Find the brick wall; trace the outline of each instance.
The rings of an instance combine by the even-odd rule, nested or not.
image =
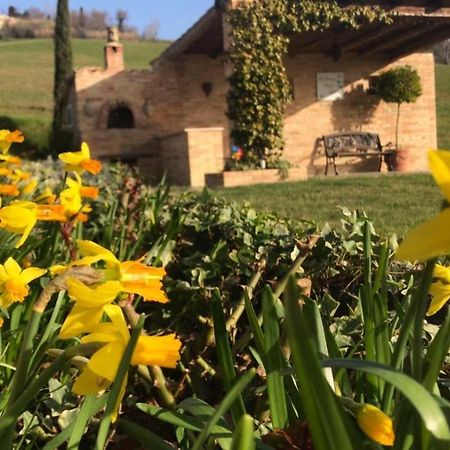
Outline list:
[[[183,55],[176,60],[163,62],[153,71],[108,71],[92,68],[80,69],[76,75],[76,121],[80,127],[81,138],[89,143],[95,156],[106,158],[119,156],[123,159],[138,158],[153,177],[164,169],[164,157],[158,158],[161,151],[157,139],[178,133],[186,134],[184,130],[188,128],[223,128],[222,145],[218,145],[217,134],[211,133],[212,160],[207,163],[208,172],[221,171],[223,158],[229,155],[229,122],[226,116],[226,97],[225,62],[222,57],[214,58],[204,55]],[[369,77],[394,65],[409,64],[417,69],[422,79],[423,93],[416,104],[402,105],[400,127],[400,143],[414,152],[411,170],[426,170],[426,149],[436,147],[435,85],[433,56],[428,51],[411,55],[391,64],[379,56],[358,57],[354,55],[345,55],[337,62],[320,54],[297,55],[286,60],[288,74],[294,85],[295,101],[286,110],[284,157],[309,176],[324,173],[324,158],[315,147],[315,140],[322,135],[342,130],[360,130],[379,133],[383,144],[394,140],[396,105],[388,105],[365,93]],[[192,177],[201,186],[201,170],[195,168],[208,152],[209,138],[204,134],[199,139],[195,133],[190,136],[191,142],[186,141],[187,137],[176,139],[182,151],[188,152],[190,160],[186,163],[194,172],[187,177],[174,170],[174,181],[181,184]],[[332,102],[317,100],[316,85],[316,72],[343,72],[346,92],[344,99]],[[124,104],[132,110],[136,127],[132,129],[107,129],[108,112],[117,104]],[[374,161],[341,159],[339,172],[373,170],[376,165]],[[203,83],[210,83],[212,88],[208,96],[202,89]]]

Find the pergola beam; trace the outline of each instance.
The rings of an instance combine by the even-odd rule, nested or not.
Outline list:
[[[417,40],[422,36],[434,31],[440,29],[441,25],[437,24],[431,24],[427,23],[417,25],[410,29],[402,32],[398,32],[396,35],[384,40],[384,41],[377,43],[365,49],[360,50],[359,53],[361,55],[367,55],[382,52],[394,48],[400,44],[413,40]]]

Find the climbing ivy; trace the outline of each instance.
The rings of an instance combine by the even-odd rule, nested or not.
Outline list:
[[[253,162],[263,159],[275,160],[280,157],[284,145],[283,134],[283,115],[285,107],[292,99],[292,89],[288,79],[283,59],[287,52],[290,36],[295,33],[310,31],[324,31],[337,22],[347,27],[355,29],[366,23],[377,21],[390,22],[390,14],[376,6],[354,6],[343,8],[336,1],[298,0],[257,0],[242,2],[237,9],[229,9],[228,20],[231,30],[230,36],[231,42],[229,58],[234,70],[229,79],[230,87],[228,95],[228,113],[233,125],[231,135],[236,145],[244,148],[246,161]]]

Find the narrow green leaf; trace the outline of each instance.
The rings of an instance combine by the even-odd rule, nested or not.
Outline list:
[[[251,382],[255,375],[255,370],[251,369],[242,377],[235,384],[229,391],[217,408],[213,415],[206,424],[199,436],[192,446],[192,450],[200,450],[202,446],[210,434],[213,428],[230,407],[236,400],[247,386]]]
[[[247,316],[256,346],[258,351],[261,355],[264,354],[264,350],[265,346],[264,341],[264,336],[261,327],[260,327],[256,313],[254,309],[247,291],[244,292],[245,304],[245,308]]]
[[[83,437],[87,423],[92,416],[92,411],[94,407],[96,400],[96,395],[90,395],[85,398],[81,407],[78,415],[74,421],[71,434],[68,442],[68,446],[67,450],[77,450],[82,437]]]
[[[253,434],[254,434],[253,421],[252,417],[247,414],[243,415],[238,424],[238,426],[234,435],[231,450],[255,450],[255,442]]]
[[[445,320],[441,325],[438,332],[429,347],[424,359],[423,364],[424,377],[422,385],[431,392],[434,388],[441,369],[449,350],[450,344],[450,311],[448,311]]]
[[[147,429],[128,420],[124,419],[119,419],[118,424],[119,428],[133,438],[150,450],[174,450],[172,446],[167,443],[154,433]]]
[[[287,425],[287,409],[285,393],[284,381],[282,373],[283,369],[287,367],[280,346],[280,331],[272,292],[270,288],[266,286],[263,291],[262,298],[263,321],[265,348],[263,361],[267,375],[267,384],[270,408],[273,426],[275,428],[285,428]]]
[[[448,449],[450,445],[450,430],[449,425],[437,399],[431,394],[419,383],[409,376],[390,367],[384,366],[374,362],[359,360],[338,359],[334,360],[325,360],[320,363],[325,367],[344,368],[357,370],[372,374],[383,379],[387,382],[391,384],[407,398],[417,411],[422,419],[426,429],[437,439],[441,441],[442,445],[441,449]]]
[[[212,294],[212,299],[211,303],[214,326],[214,331],[217,355],[219,363],[220,370],[225,388],[228,392],[232,388],[236,381],[236,376],[233,359],[224,317],[221,298],[219,290],[215,289]],[[242,398],[239,394],[231,407],[231,411],[235,424],[237,424],[240,418],[245,412],[244,402]]]
[[[302,309],[299,305],[299,292],[294,279],[292,276],[287,285],[284,297],[286,312],[287,329],[295,371],[301,392],[308,423],[311,429],[314,446],[315,450],[330,450],[355,449],[350,434],[350,423],[345,423],[344,412],[335,397],[324,375],[315,350],[311,343],[311,336],[303,314]]]

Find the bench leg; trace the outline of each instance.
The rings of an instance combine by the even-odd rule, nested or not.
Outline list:
[[[336,177],[338,175],[337,166],[336,167],[335,157],[333,157],[332,162],[333,160],[333,165]]]
[[[378,172],[381,172],[382,164],[383,160],[383,156],[381,155],[380,154],[379,161]]]

